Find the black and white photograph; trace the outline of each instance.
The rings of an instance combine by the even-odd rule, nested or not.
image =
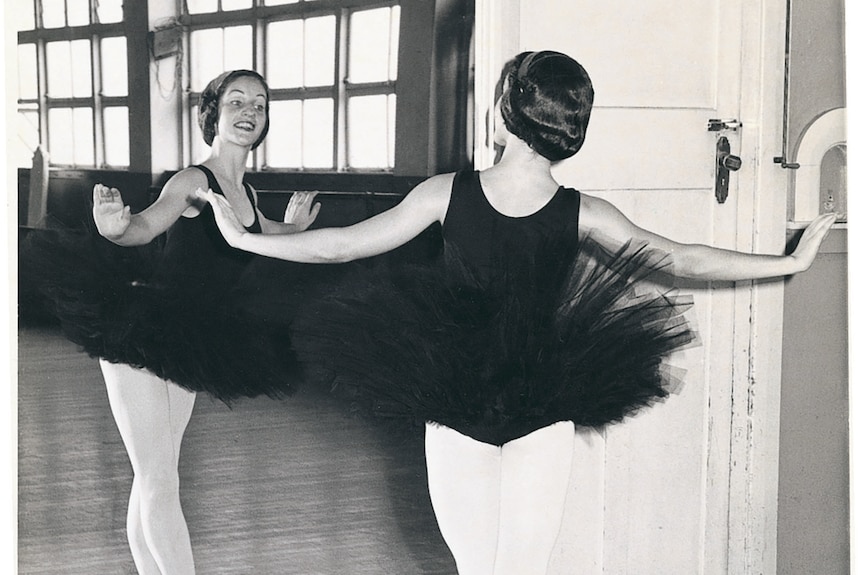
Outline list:
[[[10,560],[4,569],[27,575],[847,575],[855,564],[853,332],[849,294],[855,282],[849,215],[853,134],[853,8],[839,0],[93,0],[6,1],[6,133],[8,247]]]

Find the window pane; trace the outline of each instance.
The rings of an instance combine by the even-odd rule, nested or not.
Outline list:
[[[245,69],[251,69],[253,65],[252,27],[247,25],[227,28],[224,31],[224,41],[225,51],[224,70]]]
[[[303,127],[302,131],[303,143],[303,166],[309,168],[332,168],[334,163],[333,158],[333,99],[322,99],[304,100],[303,105]]]
[[[52,164],[69,165],[94,165],[93,115],[91,108],[54,108],[48,112],[49,160]]]
[[[46,28],[56,28],[65,26],[65,4],[64,0],[42,0],[42,12],[43,26]]]
[[[69,42],[65,41],[59,42],[50,42],[46,44],[47,84],[47,92],[50,97],[69,97],[72,95],[71,64],[71,54]]]
[[[217,0],[185,0],[188,8],[188,13],[193,14],[202,13],[217,12],[218,4]]]
[[[335,51],[335,25],[336,21],[334,16],[325,16],[305,20],[305,59],[304,74],[305,86],[328,86],[333,85],[334,79]]]
[[[396,140],[395,136],[396,132],[396,95],[391,93],[388,97],[388,121],[387,125],[389,134],[388,145],[388,168],[394,168],[395,164],[395,144]]]
[[[96,5],[97,18],[100,23],[108,23],[123,22],[123,0],[99,0]]]
[[[74,154],[72,113],[71,109],[66,108],[64,109],[50,109],[48,112],[48,146],[49,160],[51,164],[64,164],[69,165],[73,163]]]
[[[35,15],[34,0],[27,0],[29,1],[15,3],[14,12],[10,2],[7,2],[7,18],[10,14],[14,19],[16,29],[20,31],[35,29]]]
[[[394,133],[394,96],[382,95],[351,97],[348,104],[348,163],[351,168],[392,168],[390,141]]]
[[[71,42],[66,41],[50,42],[46,44],[48,94],[52,97],[88,97],[92,95],[90,56],[90,40],[76,40]]]
[[[17,144],[14,149],[16,167],[30,167],[32,164],[32,156],[39,142],[38,119],[38,113],[34,110],[19,110],[17,117]]]
[[[20,44],[18,47],[18,97],[21,99],[36,99],[38,96],[38,83],[37,70],[36,47],[34,44]]]
[[[303,20],[289,20],[269,23],[266,29],[266,78],[270,88],[290,88],[302,86],[302,40]]]
[[[75,97],[88,97],[92,95],[92,76],[90,40],[76,40],[71,42],[72,74],[72,95]]]
[[[190,35],[191,65],[191,89],[196,92],[202,91],[206,84],[223,71],[223,40],[222,29],[215,29],[193,30]]]
[[[383,81],[390,80],[391,45],[390,40],[391,21],[390,23],[391,8],[385,8],[353,12],[350,19],[349,64],[349,78],[352,83]]]
[[[400,6],[394,6],[392,9],[390,25],[390,50],[389,73],[389,79],[393,81],[397,79],[398,55],[398,50],[400,39]]]
[[[91,108],[74,108],[73,113],[74,157],[76,165],[86,165],[91,166],[95,164],[94,151],[94,137],[93,112]]]
[[[124,96],[128,94],[126,37],[110,37],[101,39],[102,85],[102,94],[109,96]]]
[[[105,161],[107,165],[117,167],[125,167],[129,165],[129,142],[128,107],[107,107],[104,111],[104,123]]]
[[[238,27],[197,30],[191,33],[191,90],[198,92],[202,91],[206,84],[226,70],[239,69],[250,69],[252,65],[252,30],[250,26],[236,26]]]
[[[266,153],[266,164],[271,167],[290,168],[302,168],[302,103],[299,99],[290,101],[273,101],[270,105],[270,129],[264,142]]]
[[[222,0],[222,10],[227,11],[245,9],[252,7],[252,0]]]
[[[269,6],[290,4],[297,3],[301,0],[266,0],[265,5]]]
[[[71,26],[86,25],[90,23],[89,4],[89,0],[66,0],[67,10],[68,25]]]

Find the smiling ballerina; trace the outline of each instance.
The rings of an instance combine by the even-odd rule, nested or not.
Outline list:
[[[142,575],[192,575],[195,571],[191,542],[180,500],[178,465],[181,443],[194,406],[196,392],[207,392],[220,399],[288,392],[294,360],[284,329],[269,331],[267,325],[245,312],[249,292],[237,287],[250,276],[249,263],[261,259],[227,246],[217,229],[211,209],[194,194],[198,187],[213,189],[233,209],[246,233],[289,234],[304,230],[313,222],[319,209],[312,193],[298,192],[291,197],[282,223],[265,218],[258,208],[255,189],[243,181],[249,153],[262,142],[269,129],[269,90],[264,78],[252,70],[232,70],[219,75],[206,86],[200,97],[199,125],[212,153],[202,164],[185,168],[167,180],[157,200],[140,213],[132,214],[118,190],[98,184],[93,188],[93,219],[100,235],[70,231],[35,236],[26,257],[32,274],[37,274],[67,337],[99,359],[111,409],[131,462],[133,478],[127,514],[127,535],[137,571]]]

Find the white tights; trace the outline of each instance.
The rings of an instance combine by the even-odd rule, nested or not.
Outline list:
[[[450,428],[430,423],[426,425],[425,446],[430,496],[441,532],[455,559],[459,575],[545,575],[561,524],[573,457],[574,427],[571,422],[559,422],[507,443],[501,447],[477,441]]]
[[[100,360],[112,411],[132,465],[134,475],[127,516],[127,535],[136,567],[140,575],[193,575],[195,570],[188,528],[180,505],[178,464],[181,441],[193,409],[196,395],[145,370]]]

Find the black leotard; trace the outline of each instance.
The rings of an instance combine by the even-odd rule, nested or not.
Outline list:
[[[290,328],[297,306],[291,298],[296,268],[229,247],[218,231],[211,207],[207,203],[195,217],[180,217],[163,236],[146,245],[135,247],[119,247],[90,230],[36,230],[21,251],[26,263],[22,271],[46,295],[52,311],[60,321],[68,338],[81,346],[90,356],[145,368],[190,390],[208,393],[225,401],[256,395],[282,396],[292,392],[300,368],[290,339]],[[255,222],[246,228],[251,232],[262,231],[251,188],[245,185],[246,194],[255,211]],[[203,166],[194,166],[206,174],[209,187],[218,194],[223,193],[211,171]],[[278,292],[262,285],[261,272],[280,281]],[[273,293],[282,299],[276,302],[260,301]],[[267,312],[258,312],[265,303]]]
[[[561,242],[568,244],[570,250],[577,250],[580,195],[578,191],[560,186],[549,202],[532,214],[521,217],[512,217],[501,214],[488,202],[481,185],[478,171],[461,171],[455,175],[449,205],[443,227],[444,249],[457,250],[464,262],[471,267],[483,282],[505,270],[529,265],[536,257],[558,258],[559,254],[541,254],[542,249]]]
[[[620,420],[666,395],[668,380],[662,366],[663,358],[693,338],[673,297],[663,294],[635,298],[633,285],[643,275],[650,253],[644,249],[627,247],[601,261],[592,256],[595,246],[591,239],[578,239],[579,192],[561,186],[545,207],[524,218],[510,218],[495,211],[484,196],[477,171],[456,173],[443,229],[444,255],[436,265],[404,268],[351,285],[308,327],[322,343],[318,358],[333,366],[339,377],[335,389],[358,407],[395,420],[404,417],[443,424],[482,442],[499,445],[561,420],[596,427]]]

